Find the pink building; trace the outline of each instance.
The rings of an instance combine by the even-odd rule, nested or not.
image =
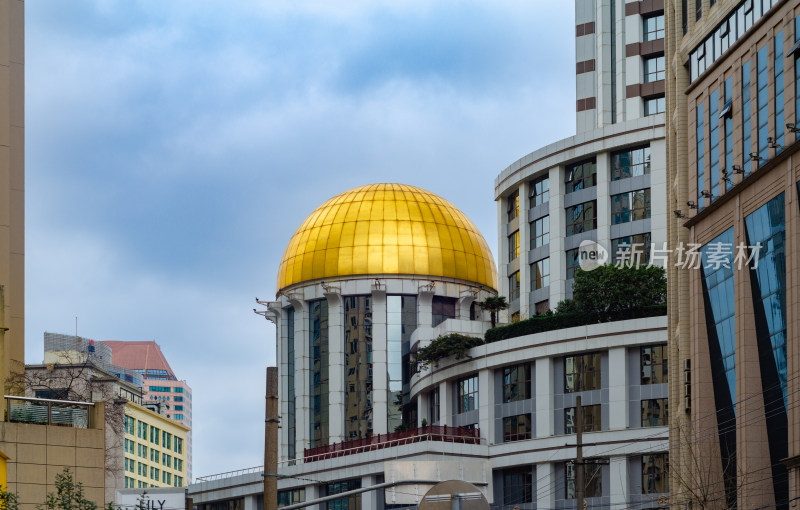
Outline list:
[[[130,369],[141,374],[144,380],[143,387],[143,399],[145,404],[160,404],[162,408],[161,414],[191,428],[192,424],[192,396],[191,389],[185,380],[178,380],[157,343],[153,341],[102,341],[112,349],[112,364],[121,367]],[[188,433],[187,448],[187,479],[192,480],[192,434],[191,429]]]

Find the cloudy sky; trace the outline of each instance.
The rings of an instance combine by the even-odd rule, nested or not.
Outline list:
[[[398,182],[416,185],[442,195],[464,211],[482,231],[496,253],[497,238],[493,178],[522,155],[574,132],[574,27],[572,2],[541,0],[442,1],[336,0],[203,1],[27,0],[26,5],[26,170],[27,180],[26,361],[41,363],[44,331],[74,333],[76,316],[79,335],[100,340],[157,340],[179,378],[186,379],[194,391],[194,476],[262,465],[265,367],[275,362],[274,328],[252,312],[255,297],[274,298],[277,268],[287,241],[305,217],[327,198],[352,187],[373,182]]]

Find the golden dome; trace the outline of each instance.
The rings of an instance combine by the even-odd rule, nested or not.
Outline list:
[[[410,275],[452,278],[480,284],[497,289],[496,269],[493,257],[485,240],[473,223],[457,208],[439,196],[414,186],[382,183],[354,188],[331,198],[311,213],[291,238],[280,265],[278,279],[278,290],[306,281],[352,275]]]

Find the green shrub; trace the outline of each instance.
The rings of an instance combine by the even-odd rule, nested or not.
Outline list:
[[[425,369],[432,364],[437,363],[441,360],[452,356],[455,359],[463,359],[469,357],[468,351],[473,347],[485,344],[484,339],[464,335],[456,333],[440,336],[432,341],[428,346],[418,349],[414,361],[418,369]]]

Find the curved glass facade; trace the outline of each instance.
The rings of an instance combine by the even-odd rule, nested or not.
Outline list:
[[[311,422],[311,446],[316,447],[328,444],[329,434],[329,359],[328,326],[328,305],[327,300],[309,301],[310,351]]]
[[[344,297],[344,344],[345,372],[344,379],[345,401],[345,439],[350,439],[371,437],[373,429],[373,348],[371,295]]]

